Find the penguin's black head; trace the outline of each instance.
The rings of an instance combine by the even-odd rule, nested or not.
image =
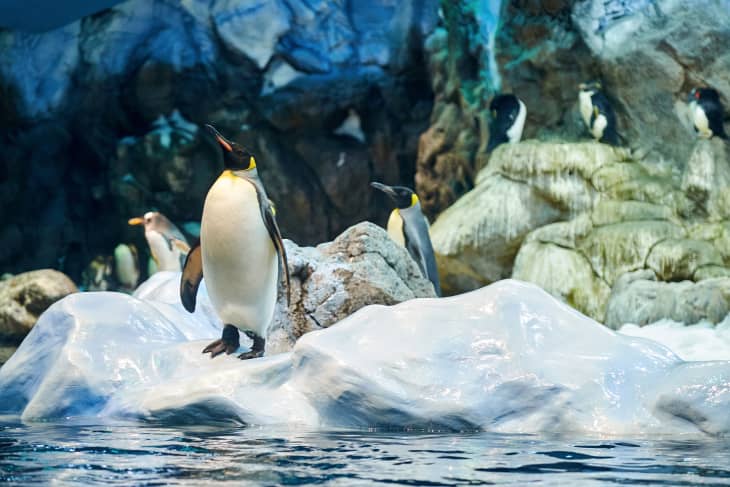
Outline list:
[[[418,198],[414,191],[406,187],[400,186],[389,186],[376,182],[371,182],[371,187],[375,188],[385,193],[395,204],[397,208],[402,209],[410,208],[418,203]]]
[[[693,88],[690,92],[688,96],[688,102],[703,100],[719,102],[719,93],[715,89],[711,88]]]
[[[580,83],[578,87],[580,91],[594,92],[599,91],[603,88],[601,82],[596,80]]]
[[[222,149],[225,168],[233,171],[242,170],[252,170],[256,168],[256,162],[254,157],[250,152],[240,145],[225,138],[210,124],[206,124],[205,127],[210,134],[214,137]]]

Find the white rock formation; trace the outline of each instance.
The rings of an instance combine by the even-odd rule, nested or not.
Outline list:
[[[370,305],[332,327],[303,336],[291,352],[243,362],[230,355],[212,360],[199,352],[217,328],[202,307],[198,315],[187,315],[165,302],[166,287],[150,283],[134,297],[113,293],[72,294],[49,309],[0,373],[0,413],[18,415],[25,420],[89,416],[200,424],[217,420],[261,424],[285,423],[321,427],[359,427],[382,426],[421,428],[474,429],[515,433],[556,432],[612,434],[667,434],[730,435],[730,362],[683,362],[668,349],[652,341],[620,335],[583,316],[534,286],[507,279],[474,292],[450,298],[413,300],[390,307]]]

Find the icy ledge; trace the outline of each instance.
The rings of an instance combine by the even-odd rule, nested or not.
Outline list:
[[[330,328],[305,335],[289,353],[243,362],[232,356],[210,359],[199,352],[220,329],[203,301],[199,315],[188,316],[174,300],[174,278],[149,283],[136,298],[114,293],[73,294],[49,308],[9,362],[0,371],[0,413],[20,415],[24,420],[83,416],[188,422],[230,421],[261,424],[284,423],[321,427],[392,427],[473,429],[520,433],[551,432],[588,432],[617,435],[694,433],[723,436],[730,433],[730,362],[684,362],[665,347],[649,340],[620,335],[567,307],[533,285],[508,280],[453,298],[412,300],[392,307],[369,306]]]

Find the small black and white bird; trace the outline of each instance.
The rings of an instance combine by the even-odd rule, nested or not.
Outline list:
[[[502,143],[516,143],[520,141],[522,134],[526,118],[526,108],[524,103],[513,94],[505,94],[495,96],[490,103],[490,120],[489,124],[490,132],[489,140],[486,152],[490,152]]]
[[[619,145],[619,136],[616,125],[616,116],[609,100],[605,93],[602,92],[602,84],[596,80],[592,82],[582,83],[579,86],[579,103],[581,116],[591,134],[595,140],[616,146]]]
[[[718,93],[715,89],[709,88],[693,88],[688,96],[688,100],[690,112],[690,117],[696,132],[700,138],[710,139],[713,135],[724,139],[728,138],[723,126],[724,112]]]
[[[441,296],[440,282],[432,244],[430,238],[428,221],[422,212],[419,199],[415,192],[404,186],[389,186],[376,182],[370,182],[372,187],[385,193],[391,200],[395,206],[390,215],[387,225],[388,235],[398,244],[406,248],[413,259],[418,265],[423,276],[430,280],[437,296]]]

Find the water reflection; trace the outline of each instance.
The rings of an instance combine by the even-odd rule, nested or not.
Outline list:
[[[164,427],[119,423],[100,426],[74,423],[25,425],[4,422],[0,427],[0,481],[19,482],[106,484],[181,484],[198,485],[205,481],[243,481],[267,485],[282,484],[345,484],[456,485],[531,484],[568,485],[617,484],[730,485],[730,440],[665,440],[649,439],[599,440],[481,433],[459,434],[426,434],[360,431],[319,432],[285,428],[201,427]]]

